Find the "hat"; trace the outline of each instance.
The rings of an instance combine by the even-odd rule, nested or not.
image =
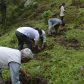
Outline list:
[[[24,48],[26,49],[22,49],[21,52],[21,53],[24,58],[33,58],[33,54],[31,50],[28,48]]]

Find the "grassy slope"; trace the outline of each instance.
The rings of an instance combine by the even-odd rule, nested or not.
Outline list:
[[[32,77],[41,76],[39,77],[44,77],[48,79],[48,83],[51,84],[82,84],[84,83],[84,74],[80,71],[80,67],[83,66],[84,66],[84,47],[80,48],[81,49],[76,50],[72,48],[68,48],[68,49],[62,45],[54,41],[54,37],[48,37],[47,35],[47,42],[48,46],[47,47],[44,51],[37,54],[35,54],[35,56],[33,60],[32,60],[28,63],[22,65],[23,69],[24,69],[29,72],[32,76]],[[69,30],[63,35],[67,37],[67,39],[74,38],[75,38],[80,41],[81,45],[84,46],[84,24],[82,23],[84,19],[84,9],[72,9],[74,8],[69,6],[70,2],[70,0],[64,0],[68,3],[65,4],[67,5],[66,12],[67,10],[66,15],[65,20],[66,18],[67,23],[65,27],[67,30],[67,28],[71,29]],[[27,25],[30,24],[35,27],[39,27],[45,30],[46,30],[46,34],[47,32],[47,24],[44,24],[44,21],[42,17],[41,19],[41,16],[43,12],[42,12],[38,15],[40,16],[30,20],[28,16],[25,22],[21,21],[14,25],[8,28],[12,28],[11,29],[8,33],[4,34],[1,38],[0,36],[0,45],[16,48],[17,48],[17,43],[15,35],[15,29],[21,25],[25,26],[27,23]],[[40,6],[45,6],[45,8],[52,10],[53,14],[57,9],[57,8],[60,3],[58,0],[58,2],[54,1],[58,4],[55,7],[54,5],[51,9],[49,6],[55,2],[53,2],[51,1],[53,0],[49,0],[49,2],[41,2]],[[8,78],[8,74],[6,73],[9,71],[4,70],[3,74],[5,79]],[[25,15],[24,12],[22,16],[24,16]],[[22,17],[20,18],[23,19]],[[78,25],[76,24],[79,23]],[[63,0],[59,0],[61,1]],[[46,3],[46,7],[45,5]],[[69,15],[70,13],[70,17]],[[80,15],[81,13],[82,15]],[[82,16],[82,18],[80,17]],[[83,75],[81,75],[82,73]]]

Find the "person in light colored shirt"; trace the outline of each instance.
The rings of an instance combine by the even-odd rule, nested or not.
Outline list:
[[[60,17],[63,22],[64,20],[64,16],[65,8],[64,10],[65,3],[61,3],[63,4],[60,6]]]
[[[42,41],[42,46],[43,48],[46,42],[46,36],[45,31],[37,28],[36,29],[31,27],[21,27],[16,30],[16,35],[18,39],[18,48],[20,51],[23,47],[23,44],[26,43],[27,47],[32,50],[32,42],[31,39],[34,41],[34,46],[33,47],[37,47],[40,49],[39,45],[38,47],[38,41],[39,41],[41,37]]]
[[[20,65],[21,65],[21,63],[25,63],[29,61],[31,59],[33,58],[33,54],[32,51],[28,48],[23,49],[20,51],[18,49],[8,48],[8,47],[2,47],[2,46],[0,46],[0,64],[1,66],[9,67],[10,70],[10,75],[11,75],[11,82],[12,82],[12,84],[20,84],[20,80],[19,80],[19,70],[20,70]],[[0,69],[2,69],[1,67]],[[1,71],[1,70],[0,70]],[[0,73],[1,73],[1,72]]]
[[[50,18],[48,21],[48,35],[51,35],[52,33],[53,28],[54,28],[56,33],[59,33],[59,27],[61,27],[65,25],[65,24],[66,23],[62,22],[63,21],[57,18]]]

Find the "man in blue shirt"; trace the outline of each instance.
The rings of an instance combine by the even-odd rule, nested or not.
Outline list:
[[[56,33],[59,33],[59,27],[61,27],[65,25],[65,23],[61,20],[57,18],[50,18],[48,21],[48,35],[51,35],[52,33],[52,29],[54,28]]]

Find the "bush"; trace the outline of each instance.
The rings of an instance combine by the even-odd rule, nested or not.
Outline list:
[[[46,23],[48,19],[50,19],[48,18],[52,16],[52,13],[49,9],[48,11],[44,11],[44,14],[43,12],[42,16],[45,20]]]

